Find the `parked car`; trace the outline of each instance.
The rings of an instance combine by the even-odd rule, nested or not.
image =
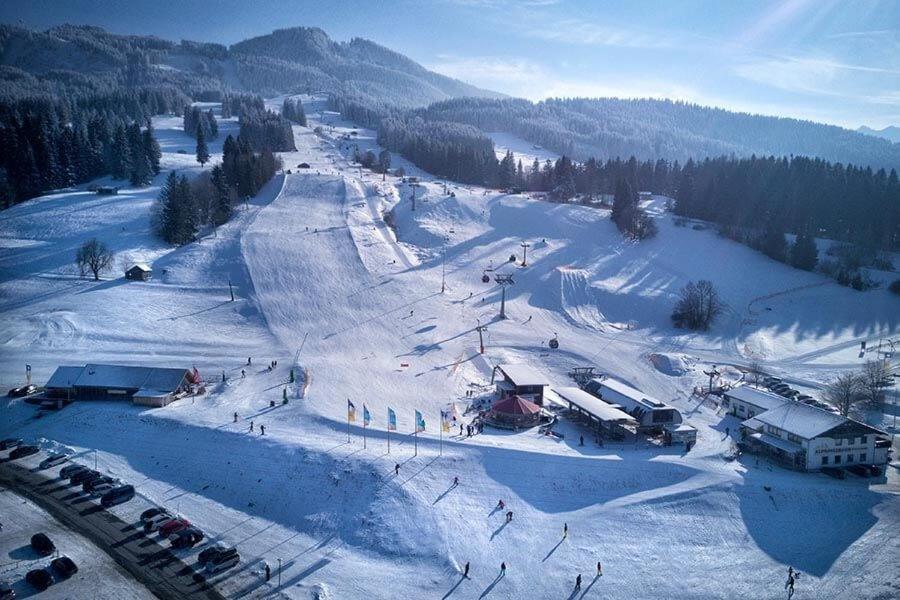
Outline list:
[[[153,507],[142,512],[140,516],[140,521],[145,524],[153,518],[162,515],[167,514],[166,508],[158,507]]]
[[[227,551],[234,550],[233,548],[221,543],[207,547],[198,554],[198,563],[203,565],[219,554]]]
[[[18,438],[8,438],[0,441],[0,450],[5,450],[13,448],[18,446],[22,444],[22,439]]]
[[[159,533],[161,537],[166,538],[179,531],[191,526],[191,524],[187,519],[181,518],[175,518],[159,527]]]
[[[792,388],[788,388],[786,389],[780,390],[776,393],[781,396],[788,399],[793,398],[793,396],[797,393],[796,390],[790,389]]]
[[[33,535],[30,540],[30,544],[33,550],[42,556],[47,556],[53,553],[56,548],[53,542],[46,534],[41,532]]]
[[[22,397],[36,393],[38,390],[37,386],[33,385],[24,386],[13,388],[9,390],[8,395],[10,397]]]
[[[82,487],[83,491],[87,493],[92,493],[96,487],[102,484],[109,483],[114,483],[118,480],[109,476],[100,475],[100,476],[93,478],[88,479],[83,482]]]
[[[74,475],[70,476],[70,483],[74,485],[82,485],[86,481],[92,478],[100,476],[101,474],[91,469],[86,469],[76,472]]]
[[[169,540],[174,548],[188,548],[192,547],[204,539],[205,536],[202,531],[195,527],[191,526],[169,536]]]
[[[882,471],[880,467],[876,465],[869,465],[868,468],[872,476],[879,477],[882,473]]]
[[[120,485],[120,483],[117,479],[112,482],[104,482],[94,485],[88,493],[94,497],[101,497],[107,493],[111,491]]]
[[[41,450],[38,447],[29,445],[23,445],[16,448],[10,453],[9,458],[12,459],[17,459],[36,454]]]
[[[234,547],[224,552],[217,553],[205,563],[205,568],[208,574],[215,574],[236,566],[239,562],[240,558],[238,552]]]
[[[67,556],[61,556],[51,561],[51,567],[62,577],[67,579],[78,572],[78,568],[72,559]]]
[[[782,379],[777,377],[768,376],[763,379],[763,384],[767,387],[771,387],[777,384],[782,383]]]
[[[129,485],[123,485],[106,492],[101,498],[101,505],[106,508],[126,502],[132,499],[135,494],[135,490],[133,486]]]
[[[847,470],[858,476],[863,477],[870,477],[870,472],[868,468],[862,465],[853,465],[846,467]]]
[[[806,394],[799,394],[795,399],[800,402],[809,403],[808,401],[813,400],[815,399],[811,396]]]
[[[53,582],[51,575],[44,567],[39,569],[35,569],[28,572],[25,579],[28,584],[40,591],[46,590]]]
[[[82,470],[87,470],[87,467],[79,464],[73,463],[62,468],[59,473],[59,477],[65,479],[69,479],[73,475],[78,472]]]
[[[2,581],[4,582],[0,582],[0,600],[14,600],[16,596],[15,592],[10,583],[6,581]]]
[[[46,469],[65,463],[69,459],[68,455],[61,453],[52,453],[40,463],[39,468],[42,469]]]
[[[158,530],[162,526],[178,518],[168,513],[162,513],[149,518],[149,519],[144,522],[144,529],[145,533],[151,533]]]

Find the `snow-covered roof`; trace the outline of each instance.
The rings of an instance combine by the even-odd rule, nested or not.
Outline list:
[[[725,396],[739,400],[753,405],[765,410],[771,410],[791,401],[783,397],[768,391],[761,390],[747,385],[743,385],[725,392]]]
[[[803,448],[799,445],[777,437],[772,435],[760,432],[751,434],[750,437],[755,439],[765,444],[782,450],[791,454],[795,454]]]
[[[512,396],[499,400],[492,405],[492,412],[517,415],[532,415],[540,412],[540,406],[532,402],[518,396]]]
[[[503,372],[505,376],[517,386],[540,386],[549,385],[545,377],[537,371],[526,365],[520,364],[509,364],[505,365],[498,365],[498,368]]]
[[[68,388],[72,386],[85,367],[77,366],[59,366],[47,382],[45,388]]]
[[[612,406],[606,402],[576,387],[562,387],[560,388],[553,388],[556,394],[566,401],[582,409],[600,420],[607,422],[634,422],[635,420],[632,416]]]
[[[654,398],[647,396],[642,392],[622,382],[609,378],[605,378],[600,383],[601,394],[604,388],[617,394],[607,399],[615,400],[630,410],[629,401],[639,405],[646,409],[672,408],[664,403]]]
[[[120,389],[141,389],[166,394],[177,390],[183,380],[189,373],[188,369],[98,364],[89,364],[83,367],[67,366],[58,367],[47,383],[45,387],[62,389],[72,387],[90,387]]]
[[[149,266],[145,263],[137,263],[132,266],[129,270],[136,268],[144,272],[151,272],[152,270],[150,266]]]
[[[798,402],[788,402],[780,406],[757,415],[753,418],[762,423],[773,426],[806,439],[812,439],[838,426],[851,421],[840,415]]]

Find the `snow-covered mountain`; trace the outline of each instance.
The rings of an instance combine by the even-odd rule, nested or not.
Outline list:
[[[883,138],[894,143],[900,144],[900,127],[894,126],[888,126],[880,130],[867,127],[868,126],[862,126],[857,129],[860,133],[872,136]]]

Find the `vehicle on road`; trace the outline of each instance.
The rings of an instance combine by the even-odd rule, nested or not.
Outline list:
[[[106,492],[101,498],[101,505],[106,508],[126,502],[132,499],[135,495],[135,490],[133,486],[129,485],[123,485]]]
[[[57,558],[51,562],[51,567],[62,577],[67,579],[78,572],[78,567],[72,559],[65,555]]]
[[[51,453],[48,457],[43,460],[39,465],[39,469],[46,469],[65,463],[69,459],[68,455],[61,453]]]
[[[159,533],[160,537],[167,538],[173,534],[184,529],[191,526],[191,522],[186,519],[182,518],[176,518],[159,526]]]
[[[100,476],[101,474],[91,469],[84,469],[86,470],[79,471],[70,477],[70,483],[73,485],[82,485],[86,481],[93,478]]]
[[[49,572],[44,568],[30,570],[26,576],[26,582],[37,590],[42,591],[46,590],[54,582]]]
[[[118,481],[117,479],[110,476],[101,475],[99,476],[85,480],[82,485],[82,490],[87,493],[92,493],[98,485],[109,483],[114,483]]]
[[[177,548],[179,549],[192,547],[204,539],[205,535],[202,531],[195,527],[191,526],[169,536],[169,540],[171,543],[173,548]]]
[[[27,386],[16,387],[9,390],[7,395],[10,397],[22,397],[30,395],[36,393],[38,390],[37,386],[33,385],[25,385]]]
[[[140,516],[140,520],[144,525],[148,522],[153,518],[160,515],[167,514],[166,508],[158,507],[153,507],[142,512]]]
[[[8,438],[0,441],[0,450],[5,450],[13,448],[18,446],[23,443],[22,439],[18,438]]]
[[[59,477],[64,479],[68,479],[78,472],[83,470],[87,470],[87,467],[79,464],[71,464],[62,468],[59,473]]]
[[[30,544],[33,550],[41,556],[47,556],[53,553],[56,549],[55,545],[49,537],[45,533],[41,532],[33,535],[30,540]]]
[[[16,596],[15,592],[10,583],[6,581],[2,581],[4,582],[0,582],[0,600],[14,600]]]
[[[238,552],[234,547],[226,551],[215,555],[205,563],[205,567],[207,574],[214,574],[224,571],[237,565],[240,559]]]
[[[203,565],[219,554],[234,550],[235,549],[222,543],[218,543],[214,545],[207,547],[198,554],[198,563]]]
[[[17,459],[36,454],[41,450],[38,447],[29,445],[23,445],[16,448],[10,453],[9,458],[12,459]]]

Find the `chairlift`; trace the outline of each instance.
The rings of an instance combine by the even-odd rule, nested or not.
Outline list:
[[[511,263],[516,262],[517,259],[515,254],[511,254],[509,258],[509,262]]]
[[[483,283],[489,283],[490,281],[490,277],[487,272],[487,270],[485,270],[481,278]]]
[[[558,349],[559,347],[558,335],[555,331],[554,333],[554,337],[549,340],[548,345],[551,349]]]

